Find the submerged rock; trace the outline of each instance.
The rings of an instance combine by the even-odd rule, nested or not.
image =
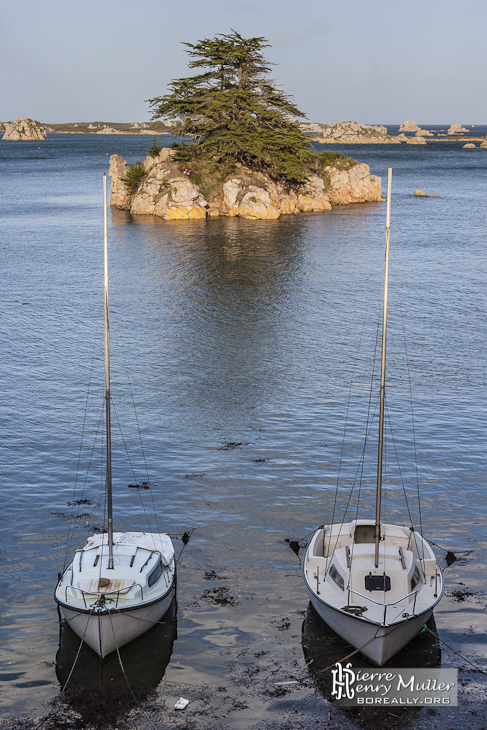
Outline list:
[[[38,122],[29,118],[21,118],[14,122],[7,122],[4,124],[5,130],[3,137],[3,141],[25,141],[36,140],[38,141],[45,140],[47,135],[45,126]]]
[[[435,198],[439,196],[433,195],[427,194],[427,193],[421,190],[417,189],[414,192],[414,196],[419,197],[428,197]]]

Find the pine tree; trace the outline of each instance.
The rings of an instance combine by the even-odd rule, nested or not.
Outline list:
[[[204,39],[195,44],[185,43],[190,57],[189,68],[201,69],[201,73],[170,82],[170,94],[148,100],[153,112],[152,119],[168,118],[176,121],[176,136],[192,135],[193,143],[180,145],[176,153],[179,160],[204,159],[216,163],[222,172],[229,172],[239,162],[253,169],[265,171],[274,179],[282,179],[292,182],[302,182],[306,176],[306,166],[312,164],[315,154],[305,136],[301,131],[294,117],[305,117],[291,98],[269,81],[270,66],[263,56],[263,49],[269,46],[264,37],[244,38],[233,30],[230,34],[219,34],[212,39]]]

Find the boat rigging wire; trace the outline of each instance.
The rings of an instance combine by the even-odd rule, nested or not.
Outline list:
[[[80,500],[82,500],[92,459],[102,422],[102,414],[100,417],[96,430],[91,450],[87,469],[85,471],[84,479],[80,497],[76,500],[78,485],[80,474],[84,435],[86,427],[89,400],[92,386],[92,382],[94,370],[94,364],[96,357],[96,350],[100,320],[101,318],[102,296],[100,295],[92,353],[89,371],[88,384],[82,422],[80,442],[78,450],[78,456],[73,489],[72,504],[74,505],[78,500],[78,509],[75,516],[72,510],[73,522],[68,532],[63,568],[67,565],[75,529],[74,524],[79,515]]]
[[[337,506],[340,479],[344,456],[345,446],[347,434],[350,406],[352,399],[352,388],[354,380],[354,376],[357,368],[360,353],[365,332],[365,327],[371,302],[378,271],[379,254],[377,254],[374,270],[374,275],[369,290],[369,296],[367,302],[365,314],[363,321],[358,344],[353,362],[353,364],[348,391],[348,395],[345,416],[345,421],[343,431],[343,435],[339,459],[332,514],[331,523],[334,523]]]
[[[353,496],[356,496],[355,513],[355,519],[358,519],[363,486],[363,482],[365,463],[365,456],[377,410],[377,399],[373,398],[374,385],[378,356],[384,303],[381,300],[376,327],[376,335],[372,366],[372,375],[370,381],[370,387],[364,441],[359,461],[343,511],[343,524],[351,505]],[[398,300],[398,311],[400,320],[406,367],[412,430],[412,443],[414,454],[414,463],[419,527],[421,535],[423,531],[421,504],[419,488],[419,478],[413,404],[411,371],[407,346],[404,315],[400,291],[395,248],[391,244],[391,256],[394,268],[395,278],[395,289]],[[354,375],[356,371],[370,305],[373,290],[377,277],[377,272],[379,268],[379,255],[378,253],[373,281],[372,281],[358,345],[354,360],[350,382],[345,418],[345,422],[340,454],[332,511],[331,523],[334,523],[338,505],[338,497],[340,478],[343,467],[345,446],[350,414],[350,408]],[[388,428],[388,436],[391,440],[410,524],[414,528],[414,522],[400,463],[386,396],[385,401],[385,409]],[[331,546],[331,531],[328,540],[328,554],[332,553]],[[338,532],[333,550],[335,550],[341,536]],[[384,500],[387,500],[387,490],[384,490]],[[386,462],[387,455],[384,448],[384,462]],[[385,478],[386,463],[384,463],[384,472],[383,477]],[[371,405],[375,403],[373,413]]]
[[[75,525],[80,516],[80,508],[84,501],[82,496],[84,495],[89,472],[93,460],[93,456],[97,447],[98,438],[102,428],[103,423],[104,405],[103,405],[100,412],[100,417],[96,429],[89,457],[82,488],[78,499],[74,499],[76,496],[76,483],[73,489],[73,501],[69,504],[73,505],[77,505],[77,510],[75,515],[74,509],[71,514],[71,525],[68,531],[63,567],[65,568],[68,563],[68,555],[70,551],[73,540],[75,529]]]
[[[398,308],[400,317],[405,355],[405,359],[407,375],[407,380],[409,388],[409,406],[411,410],[411,428],[416,480],[416,486],[418,505],[419,531],[423,535],[422,515],[419,482],[419,476],[417,452],[417,448],[415,424],[411,371],[407,342],[405,326],[405,320],[402,303],[401,294],[400,282],[397,269],[397,261],[394,247],[392,247],[391,254],[392,261],[395,273],[396,289],[398,301]]]
[[[114,299],[112,291],[110,290],[112,305],[112,309],[115,316],[123,358],[128,386],[129,391],[132,403],[139,441],[146,477],[149,484],[151,480],[149,474],[148,466],[142,440],[140,424],[130,377],[127,359],[118,316],[118,311]],[[152,503],[157,532],[161,532],[159,525],[157,509],[156,508],[154,495],[152,489],[150,496]],[[140,504],[143,504],[143,499],[139,489]],[[147,525],[149,525],[148,519],[146,514]]]

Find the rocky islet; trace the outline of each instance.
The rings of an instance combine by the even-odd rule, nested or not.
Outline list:
[[[125,159],[117,155],[111,155],[109,174],[111,178],[111,206],[134,214],[155,215],[167,220],[216,218],[221,216],[268,220],[278,219],[282,214],[297,214],[303,212],[327,212],[335,205],[382,201],[381,188],[381,178],[371,174],[368,165],[356,163],[345,169],[329,166],[324,168],[322,176],[309,175],[303,184],[292,186],[275,181],[263,172],[256,172],[237,163],[233,174],[229,175],[218,190],[205,198],[202,189],[203,185],[196,185],[187,173],[174,160],[175,150],[164,147],[157,157],[147,156],[143,162],[144,175],[135,191],[130,193],[124,181],[129,168]]]
[[[21,118],[14,122],[7,122],[3,124],[4,129],[3,140],[8,141],[28,141],[33,140],[37,141],[46,140],[47,134],[46,126],[30,118]]]

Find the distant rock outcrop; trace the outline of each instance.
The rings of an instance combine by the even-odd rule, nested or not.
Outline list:
[[[402,132],[415,133],[421,130],[420,129],[420,128],[415,121],[410,120],[408,121],[404,121],[401,125],[399,129],[400,134]]]
[[[402,141],[396,136],[388,135],[387,128],[383,126],[370,126],[351,121],[345,122],[341,121],[336,124],[328,123],[316,125],[320,128],[319,133],[311,139],[315,141],[331,144],[398,144]]]
[[[381,179],[370,174],[370,168],[365,164],[354,164],[347,169],[325,167],[322,176],[312,175],[301,185],[289,186],[273,181],[265,173],[252,171],[242,165],[237,165],[233,174],[228,177],[219,190],[207,198],[202,191],[174,161],[174,150],[165,147],[158,157],[147,156],[143,163],[144,174],[135,193],[129,193],[123,181],[128,171],[127,163],[121,156],[114,155],[110,158],[111,194],[110,206],[137,214],[154,215],[167,219],[190,219],[223,216],[270,220],[279,218],[283,214],[296,214],[302,212],[323,212],[331,210],[332,205],[381,201]]]
[[[416,136],[407,139],[407,144],[413,145],[426,144],[426,140],[421,136]]]
[[[36,121],[29,118],[21,118],[14,122],[4,123],[5,131],[3,138],[4,141],[20,141],[45,140],[47,135],[45,126]]]
[[[300,129],[306,134],[320,134],[322,130],[323,123],[310,122],[304,122],[299,124]]]
[[[462,146],[463,149],[476,149],[476,145],[472,143],[468,143]]]
[[[414,196],[417,197],[428,197],[435,198],[439,196],[435,195],[431,195],[421,190],[417,189],[414,192]]]
[[[460,124],[452,124],[449,128],[447,132],[448,135],[461,134],[471,131],[465,128]]]
[[[487,140],[483,141],[479,146],[479,148],[483,149],[487,149]]]
[[[100,129],[96,131],[96,134],[100,134],[107,135],[107,134],[111,135],[115,134],[120,134],[120,131],[117,130],[112,127],[106,125]]]

